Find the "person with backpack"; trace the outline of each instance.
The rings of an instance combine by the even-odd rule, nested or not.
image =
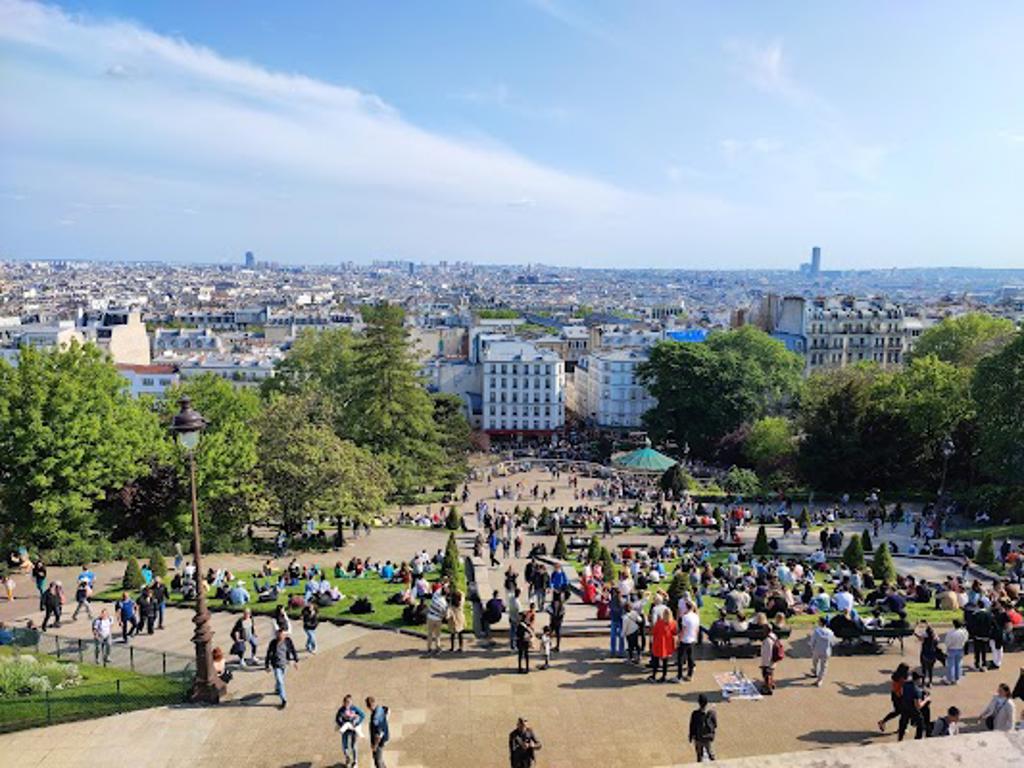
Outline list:
[[[702,693],[698,695],[698,708],[691,713],[689,727],[689,742],[694,746],[696,753],[696,762],[703,762],[705,755],[711,762],[716,759],[713,748],[717,727],[717,716],[714,710],[708,706],[708,697]]]
[[[903,685],[910,676],[910,668],[908,664],[901,662],[893,672],[890,677],[890,697],[892,709],[885,717],[879,720],[877,724],[881,732],[885,733],[885,724],[890,720],[900,716]]]
[[[72,621],[76,621],[79,613],[84,609],[90,621],[94,618],[91,610],[90,599],[92,592],[92,583],[86,578],[80,578],[76,586],[76,592],[75,596],[76,602],[76,607],[72,615]]]
[[[934,721],[930,734],[932,737],[953,736],[959,734],[959,728],[960,710],[954,706],[948,709],[947,715],[941,716]]]
[[[1013,731],[1016,723],[1016,706],[1013,700],[1009,685],[1002,683],[998,686],[996,693],[979,716],[979,719],[983,721],[988,731]]]
[[[914,671],[910,680],[903,683],[900,705],[900,716],[898,730],[898,741],[903,741],[908,725],[913,724],[915,728],[915,740],[923,739],[926,728],[926,719],[923,711],[929,703],[929,699],[923,685],[923,674]]]
[[[377,705],[374,698],[371,696],[366,698],[365,703],[369,713],[371,752],[374,763],[374,768],[386,768],[383,750],[389,739],[389,725],[388,721],[389,707],[382,705]]]
[[[762,695],[773,695],[775,688],[775,666],[784,659],[785,653],[784,645],[768,624],[764,614],[758,614],[756,624],[762,624],[769,627],[769,631],[761,643],[760,664],[763,677]]]

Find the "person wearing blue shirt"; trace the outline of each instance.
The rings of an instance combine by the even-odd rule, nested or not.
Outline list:
[[[128,643],[128,638],[134,633],[138,633],[138,621],[135,602],[131,598],[127,592],[123,592],[121,600],[115,603],[115,611],[117,618],[122,630],[122,638],[124,643]]]
[[[244,587],[243,582],[237,582],[235,586],[229,591],[229,600],[232,605],[244,605],[250,601],[250,596],[248,592]]]
[[[564,592],[568,590],[568,579],[560,564],[556,564],[553,572],[551,576],[550,584],[552,589],[557,592]]]
[[[341,733],[342,751],[348,765],[353,766],[358,765],[357,750],[358,727],[365,719],[365,713],[351,702],[353,697],[349,694],[344,697],[342,704],[336,714],[336,721]]]
[[[141,572],[145,583],[147,585],[151,583],[153,577],[153,573],[148,564],[141,568]]]
[[[12,645],[14,640],[13,632],[2,622],[0,622],[0,646],[5,646]]]
[[[374,697],[367,697],[365,701],[367,709],[370,713],[370,740],[373,759],[375,768],[386,768],[383,750],[389,739],[389,726],[387,718],[389,711],[388,706],[376,705]]]
[[[382,567],[380,574],[382,579],[388,582],[390,582],[394,579],[395,571],[393,564],[389,561]]]

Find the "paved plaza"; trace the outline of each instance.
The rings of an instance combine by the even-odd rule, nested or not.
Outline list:
[[[720,721],[716,749],[720,759],[862,745],[894,745],[895,725],[881,735],[875,722],[889,711],[888,675],[901,660],[916,665],[917,643],[910,641],[903,657],[897,645],[876,656],[833,658],[825,685],[817,689],[810,678],[806,632],[795,631],[779,670],[777,695],[757,701],[721,702],[713,675],[738,668],[756,679],[756,662],[749,659],[700,659],[693,682],[656,684],[646,682],[646,670],[606,657],[607,636],[587,634],[566,638],[551,668],[520,676],[502,635],[494,645],[469,639],[465,652],[425,658],[425,641],[392,631],[322,625],[318,634],[322,651],[314,657],[302,654],[299,668],[288,672],[289,708],[277,711],[272,677],[261,669],[238,671],[231,685],[231,700],[215,708],[175,706],[0,736],[0,764],[26,768],[100,765],[112,758],[129,765],[340,766],[340,740],[332,718],[344,695],[351,692],[359,704],[369,694],[390,708],[392,737],[388,752],[388,766],[450,768],[508,765],[506,738],[518,715],[527,717],[543,744],[539,765],[554,768],[613,766],[677,766],[693,759],[686,737],[687,720],[699,692],[710,694]],[[326,565],[355,556],[404,560],[423,547],[432,552],[444,546],[446,531],[377,529],[368,537],[351,540],[342,552],[299,557]],[[936,716],[955,703],[969,718],[965,730],[978,731],[975,719],[1000,681],[1015,682],[1021,655],[1008,654],[1006,672],[971,672],[958,687],[935,686],[932,711]],[[170,608],[166,631],[134,640],[139,647],[190,653],[191,613]],[[0,606],[0,618],[10,621],[38,615],[27,579],[20,580],[21,600]],[[597,625],[592,609],[573,600],[566,625]],[[226,645],[233,614],[217,613],[214,619],[215,643]],[[255,567],[258,558],[211,556],[209,566]],[[101,585],[118,580],[123,566],[109,563],[97,569]],[[549,507],[576,503],[563,478]],[[493,495],[493,489],[477,482],[463,511],[470,515],[475,498]],[[86,637],[89,624],[83,620],[62,626],[61,634]],[[546,476],[531,474],[510,477],[528,488]],[[849,765],[855,758],[845,749],[841,756],[820,765]],[[77,569],[52,569],[54,577],[70,583]],[[498,509],[528,504],[539,510],[540,502],[497,501]],[[487,574],[497,588],[506,563]],[[655,537],[618,534],[619,540],[658,541]],[[470,554],[472,535],[459,538],[465,553]],[[900,746],[910,756],[916,744]],[[929,567],[944,572],[942,563]]]

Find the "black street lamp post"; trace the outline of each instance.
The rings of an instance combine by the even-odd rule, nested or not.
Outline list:
[[[947,435],[943,440],[941,446],[941,450],[943,457],[943,465],[942,476],[938,495],[940,499],[944,495],[947,477],[948,464],[949,460],[955,452],[955,445],[951,437]]]
[[[190,467],[193,538],[193,555],[196,574],[196,609],[194,618],[195,630],[193,637],[196,653],[196,674],[189,700],[206,703],[218,703],[226,691],[226,687],[213,668],[212,645],[213,632],[210,625],[210,615],[207,607],[206,592],[202,587],[201,536],[198,510],[195,453],[202,431],[207,424],[202,416],[192,408],[189,397],[182,397],[179,401],[180,410],[172,420],[171,430],[175,433],[180,444],[187,452]]]

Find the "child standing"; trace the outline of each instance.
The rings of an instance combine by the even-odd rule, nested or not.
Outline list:
[[[544,658],[544,663],[541,669],[546,669],[550,667],[550,662],[552,643],[552,635],[550,626],[545,626],[542,631],[542,634],[540,640]]]

